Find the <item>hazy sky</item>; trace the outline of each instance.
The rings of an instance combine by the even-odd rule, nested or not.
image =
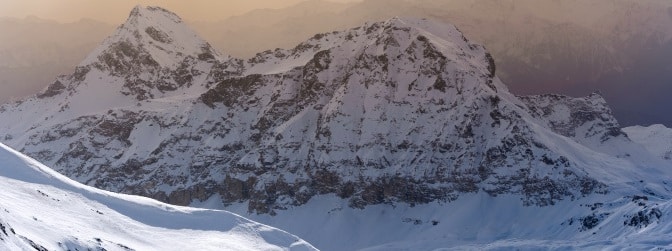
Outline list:
[[[192,21],[205,21],[220,20],[229,16],[242,14],[253,9],[266,8],[281,8],[306,0],[0,0],[0,17],[13,17],[22,18],[28,16],[35,16],[46,19],[52,19],[61,22],[72,22],[84,18],[89,18],[115,24],[123,22],[132,8],[136,5],[156,5],[164,7],[176,13],[184,19]],[[332,2],[352,2],[361,0],[328,0]]]

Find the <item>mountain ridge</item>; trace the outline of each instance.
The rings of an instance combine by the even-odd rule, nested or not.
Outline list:
[[[572,222],[585,219],[596,224],[610,223],[610,229],[631,233],[631,227],[623,230],[612,226],[635,210],[627,201],[643,193],[660,203],[669,197],[670,166],[630,140],[622,130],[605,101],[598,93],[582,99],[556,95],[515,97],[497,76],[494,60],[484,47],[468,40],[455,26],[419,18],[395,18],[337,32],[318,34],[290,50],[264,51],[249,59],[213,58],[185,60],[175,53],[176,61],[184,64],[191,81],[172,90],[155,89],[151,81],[172,75],[169,67],[148,65],[159,74],[145,77],[134,70],[115,73],[110,64],[88,69],[63,78],[56,94],[33,97],[22,102],[0,106],[0,130],[5,131],[4,141],[86,184],[115,191],[146,196],[181,205],[208,203],[217,207],[240,207],[244,212],[272,222],[271,215],[289,215],[330,195],[337,199],[334,215],[384,206],[407,208],[453,206],[453,202],[473,199],[498,202],[504,196],[510,208],[548,208],[576,203],[621,203],[602,212],[616,211],[620,214],[587,217],[583,208],[562,213]],[[141,96],[122,88],[144,78]],[[116,59],[130,64],[135,60],[122,52]],[[359,240],[358,249],[381,244]],[[587,231],[566,227],[567,236]],[[101,92],[116,99],[103,103]],[[323,244],[329,240],[306,233]],[[136,49],[147,53],[145,44],[136,45]],[[96,86],[114,86],[100,91]]]
[[[646,127],[640,126],[627,127],[623,129],[633,141],[645,147],[645,148],[656,156],[666,160],[672,160],[672,145],[668,144],[669,141],[672,137],[672,129],[666,127],[660,124],[657,124]]]
[[[519,165],[520,161],[542,161],[548,165],[566,168],[573,166],[565,156],[552,154],[547,147],[533,139],[539,128],[527,125],[524,105],[496,78],[494,61],[482,46],[469,42],[455,27],[420,19],[394,18],[384,22],[370,24],[344,32],[320,34],[290,50],[266,51],[245,62],[232,78],[223,80],[199,96],[177,95],[178,101],[150,98],[159,102],[139,103],[139,109],[123,106],[92,117],[64,105],[61,110],[73,110],[75,120],[55,124],[56,136],[48,129],[31,137],[25,147],[38,149],[45,147],[36,141],[67,139],[71,148],[61,157],[52,150],[37,150],[40,156],[57,159],[53,164],[70,166],[89,183],[96,179],[88,170],[102,169],[116,174],[114,165],[137,176],[152,165],[177,167],[165,159],[186,158],[174,156],[164,148],[186,140],[207,142],[200,151],[212,152],[203,156],[205,166],[221,165],[230,170],[210,177],[218,177],[211,186],[226,180],[224,187],[218,189],[226,202],[249,199],[248,195],[227,192],[231,184],[244,187],[256,183],[256,189],[265,189],[256,181],[260,176],[271,181],[286,175],[275,172],[288,167],[298,184],[290,185],[282,178],[271,187],[284,190],[277,194],[257,193],[264,202],[256,210],[269,213],[278,205],[266,204],[309,187],[307,198],[323,192],[362,196],[352,202],[361,205],[385,202],[379,197],[385,188],[405,184],[423,184],[422,180],[436,180],[427,174],[438,175],[448,186],[433,188],[413,185],[410,193],[430,193],[429,197],[403,194],[408,192],[393,190],[391,197],[411,201],[449,200],[458,193],[486,189],[494,195],[506,191],[522,192],[509,186],[519,180],[533,178],[527,169],[517,178],[506,171],[503,177],[491,178],[496,172],[492,165]],[[179,18],[163,9],[135,7],[125,24],[93,53],[91,58],[102,58],[98,52],[116,48],[117,41],[137,40],[139,50],[152,43],[151,35],[135,35],[146,26],[153,26],[137,20],[153,20],[169,28],[164,33],[181,30]],[[132,138],[143,128],[136,125],[159,123],[159,129],[172,131],[171,136],[146,151],[152,157],[136,159],[137,153],[123,148],[145,148]],[[545,180],[536,180],[540,194],[525,195],[544,198],[530,204],[547,205],[566,196],[575,197],[571,187],[562,185],[561,194],[543,190]],[[601,191],[603,185],[580,172],[567,170],[565,176],[584,189],[579,194]],[[372,185],[356,185],[359,181],[351,177],[357,166],[377,169],[386,175],[367,173],[380,180]],[[72,90],[69,99],[85,96],[77,88],[82,83],[101,84],[87,79],[93,74],[85,71],[73,74],[75,81],[67,87]],[[123,189],[123,179],[110,183],[106,180],[120,174],[99,176],[95,184],[114,190]],[[620,135],[613,118],[606,114],[612,123],[604,137]],[[184,205],[190,203],[171,195],[150,194]],[[124,71],[125,88],[139,70]],[[214,156],[225,148],[233,154],[218,162]],[[388,124],[391,119],[396,125],[377,133],[373,125]],[[414,160],[404,165],[425,166],[408,174],[401,164]],[[92,68],[116,76],[115,70],[94,64]],[[191,132],[205,130],[219,133],[193,137]],[[106,153],[109,149],[119,152],[111,159],[93,148]],[[425,127],[419,123],[444,125],[440,130]],[[211,108],[203,118],[199,102]],[[405,139],[414,134],[424,140],[415,142]],[[87,135],[73,130],[72,126],[89,130]],[[174,108],[152,109],[170,103],[174,103]],[[216,123],[216,117],[224,114],[230,118]],[[512,159],[508,156],[513,149],[520,156]],[[292,204],[302,204],[305,199],[294,198]],[[491,183],[484,188],[476,185],[486,180]],[[172,114],[167,122],[162,114],[167,111]],[[317,123],[315,130],[301,125]],[[511,183],[501,183],[506,176],[512,177]],[[326,179],[324,184],[311,182],[315,179]],[[434,152],[435,157],[425,156],[422,152]],[[296,133],[307,130],[313,131],[303,136]],[[190,179],[186,174],[176,185]],[[303,172],[296,167],[313,166]],[[454,166],[449,175],[445,165]],[[349,171],[334,166],[351,166]],[[490,133],[502,141],[488,138]],[[439,141],[431,139],[438,132]],[[88,163],[90,158],[103,160]],[[168,175],[169,180],[182,176]],[[373,151],[357,149],[375,147]],[[144,189],[133,193],[147,194]],[[132,98],[123,88],[121,93]],[[193,160],[188,166],[202,162]],[[184,149],[179,152],[190,152],[194,149]],[[342,141],[334,136],[348,138]],[[464,142],[454,146],[451,142]]]

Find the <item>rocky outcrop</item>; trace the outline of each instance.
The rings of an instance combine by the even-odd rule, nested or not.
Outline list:
[[[527,105],[530,110],[531,115],[538,118],[556,133],[582,141],[594,139],[604,142],[615,137],[628,137],[625,133],[621,131],[620,126],[613,114],[606,101],[597,92],[583,98],[574,98],[566,96],[553,94],[530,96],[524,96],[518,97]]]

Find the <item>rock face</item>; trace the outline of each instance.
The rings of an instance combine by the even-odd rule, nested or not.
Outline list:
[[[555,132],[564,136],[572,138],[582,143],[587,143],[592,140],[597,140],[604,142],[616,137],[627,136],[621,130],[619,124],[613,116],[605,100],[598,93],[594,93],[585,98],[573,98],[565,96],[552,94],[532,96],[524,96],[520,98],[529,108],[532,115],[544,122]]]
[[[248,202],[250,212],[267,213],[305,203],[315,195],[334,194],[349,201],[352,208],[384,203],[416,204],[437,201],[449,202],[466,193],[486,192],[491,195],[517,194],[524,205],[543,206],[609,190],[605,180],[590,173],[596,169],[585,160],[594,158],[588,148],[600,153],[613,137],[623,144],[632,143],[623,135],[604,100],[597,95],[576,99],[553,95],[518,98],[512,95],[496,76],[494,61],[484,47],[468,41],[455,26],[422,19],[395,18],[339,32],[319,34],[290,50],[265,51],[246,61],[219,55],[191,32],[175,15],[160,8],[135,8],[126,23],[85,60],[74,74],[62,77],[44,92],[23,102],[0,107],[0,131],[7,133],[2,141],[84,183],[109,190],[148,196],[171,203],[184,205],[218,196],[225,203]]]
[[[170,96],[172,92],[183,90],[200,92],[205,89],[204,85],[219,81],[219,75],[237,71],[235,61],[224,67],[222,63],[232,59],[214,51],[212,47],[194,32],[175,14],[159,7],[142,7],[138,6],[132,10],[126,22],[122,25],[84,60],[77,68],[84,77],[92,69],[102,72],[107,77],[117,77],[122,84],[120,92],[125,95],[133,96],[138,100],[150,99]],[[215,69],[217,73],[211,73]]]

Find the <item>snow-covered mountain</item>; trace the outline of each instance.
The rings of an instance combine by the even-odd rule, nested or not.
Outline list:
[[[68,106],[86,107],[90,110],[76,112],[84,113],[110,107],[123,106],[137,101],[167,97],[177,94],[185,96],[199,94],[207,89],[207,86],[218,81],[224,75],[237,71],[235,62],[228,62],[231,58],[217,53],[193,31],[175,14],[159,7],[143,7],[137,6],[131,12],[126,22],[119,27],[80,63],[73,74],[59,78],[37,97],[46,98],[65,93],[67,97],[56,108],[65,111]]]
[[[640,126],[635,126],[623,128],[623,130],[628,136],[631,139],[635,142],[641,145],[653,154],[665,160],[672,161],[672,129],[666,127],[663,125],[657,124],[646,127]]]
[[[643,232],[656,236],[670,234],[668,221],[672,171],[671,166],[625,136],[599,93],[580,99],[554,95],[515,97],[496,75],[494,60],[484,47],[468,40],[453,25],[415,18],[394,18],[339,32],[319,34],[289,50],[265,51],[245,61],[216,53],[173,14],[156,7],[136,7],[123,25],[83,62],[75,73],[61,78],[43,92],[22,102],[0,106],[0,140],[83,183],[109,190],[152,197],[172,204],[223,207],[290,229],[325,249],[358,249],[370,247],[406,249],[453,246],[472,239],[475,244],[507,238],[539,239],[554,243],[566,237],[589,241],[593,238],[629,238]],[[528,216],[557,217],[547,222],[523,220]],[[426,239],[434,240],[426,246],[416,246]]]
[[[531,115],[536,118],[538,123],[550,129],[556,133],[572,139],[594,151],[621,158],[628,158],[640,164],[652,158],[650,153],[632,141],[621,129],[606,101],[598,92],[582,98],[574,98],[566,96],[553,94],[526,96],[519,97],[527,106]]]
[[[117,194],[86,186],[69,179],[36,161],[0,143],[0,180],[3,190],[0,194],[0,249],[5,250],[203,250],[317,250],[309,244],[295,236],[274,228],[251,221],[229,212],[173,206],[143,197]]]

